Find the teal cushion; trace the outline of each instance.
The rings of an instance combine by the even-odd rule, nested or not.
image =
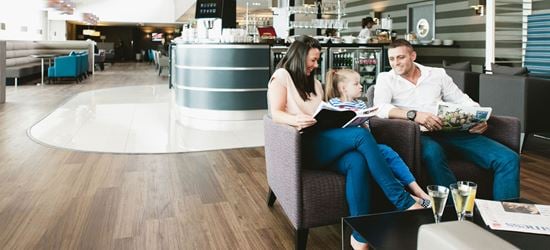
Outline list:
[[[67,55],[71,56],[75,56],[77,53],[78,52],[72,51]]]

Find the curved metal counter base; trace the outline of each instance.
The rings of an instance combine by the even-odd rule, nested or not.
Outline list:
[[[174,87],[176,105],[179,107],[179,119],[184,125],[201,129],[223,129],[229,127],[237,121],[260,120],[267,111],[267,84],[270,74],[270,45],[259,44],[254,45],[208,44],[175,44],[171,49],[171,63],[172,75],[171,80]]]
[[[195,109],[178,106],[176,116],[178,121],[184,126],[203,130],[215,130],[219,131],[230,130],[237,130],[245,128],[253,124],[261,122],[263,115],[267,113],[267,110],[232,111],[218,111],[199,109]]]

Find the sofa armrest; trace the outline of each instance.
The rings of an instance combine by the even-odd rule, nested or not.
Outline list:
[[[495,140],[510,148],[516,152],[519,152],[520,146],[520,142],[521,126],[520,121],[518,118],[506,116],[492,116],[488,121],[488,128],[484,135]]]
[[[411,121],[398,119],[384,119],[373,117],[370,121],[370,127],[372,132],[378,143],[387,145],[393,148],[401,157],[411,170],[415,176],[420,176],[419,170],[420,160],[415,156],[419,155],[420,145],[420,133],[419,126],[415,123]]]
[[[279,202],[285,211],[291,222],[301,225],[301,216],[298,216],[301,211],[302,190],[301,181],[301,137],[297,129],[288,125],[276,123],[266,114],[263,119],[264,125],[266,172],[268,183],[271,189],[275,194]]]

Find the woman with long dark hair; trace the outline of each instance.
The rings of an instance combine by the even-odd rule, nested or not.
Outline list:
[[[302,133],[302,146],[303,158],[307,167],[337,171],[346,176],[346,198],[348,203],[350,215],[355,216],[368,214],[370,209],[370,186],[371,178],[375,180],[392,203],[400,210],[422,208],[405,190],[403,185],[395,178],[385,160],[381,154],[373,137],[366,128],[340,128]],[[291,125],[299,130],[313,125],[317,122],[312,116],[316,109],[323,99],[323,91],[321,83],[314,78],[314,72],[318,65],[321,47],[318,41],[308,36],[299,36],[291,45],[286,54],[277,66],[277,70],[273,73],[268,86],[268,99],[271,116],[275,122]],[[351,241],[354,249],[368,249],[365,241],[358,233],[354,232]]]

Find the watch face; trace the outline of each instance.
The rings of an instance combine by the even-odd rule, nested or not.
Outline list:
[[[407,118],[410,120],[414,120],[416,116],[416,111],[412,110],[411,110],[407,112]]]

